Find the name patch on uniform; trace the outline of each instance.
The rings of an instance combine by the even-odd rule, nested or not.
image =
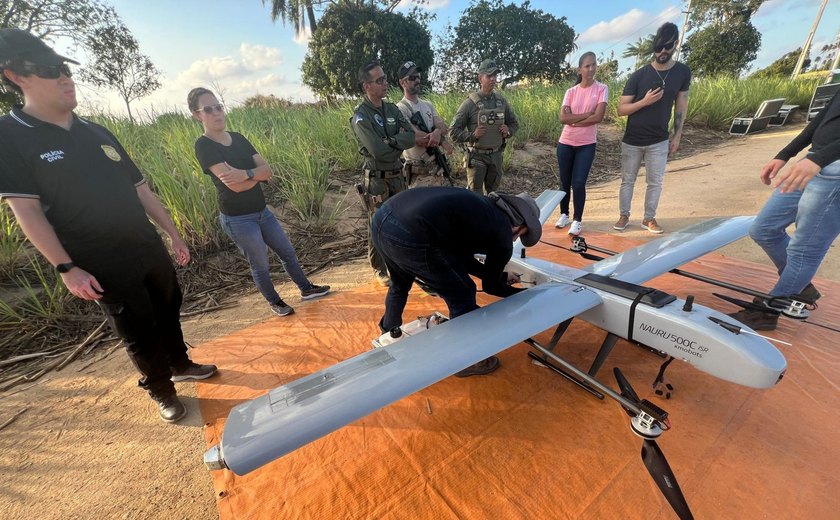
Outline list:
[[[107,157],[116,162],[120,162],[121,158],[120,154],[118,153],[116,149],[109,145],[101,145],[101,147]]]
[[[40,155],[40,158],[50,163],[64,158],[64,150],[53,150]]]
[[[379,126],[384,127],[384,123],[382,118],[379,114],[375,114],[374,117],[375,122],[379,125]]]

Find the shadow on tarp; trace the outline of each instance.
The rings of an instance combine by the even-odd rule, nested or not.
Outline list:
[[[631,433],[626,413],[612,400],[599,401],[546,369],[531,364],[524,343],[501,352],[501,368],[492,375],[462,379],[451,377],[376,412],[241,478],[228,471],[211,472],[221,519],[505,518],[668,519],[676,517],[649,477],[640,458],[641,441]],[[716,379],[681,363],[672,363],[665,376],[676,389],[669,401],[654,395],[651,385],[663,359],[620,340],[598,377],[615,389],[612,366],[620,366],[639,394],[670,411],[673,427],[659,441],[697,518],[837,518],[840,454],[836,440],[840,425],[840,333],[783,318],[778,329],[768,335],[794,343],[793,347],[779,346],[790,364],[786,376],[774,389],[754,390]],[[207,446],[219,443],[228,411],[236,404],[369,349],[383,308],[385,288],[370,284],[299,307],[293,316],[273,319],[203,345],[195,354],[199,362],[219,364],[220,376],[198,386]],[[765,291],[776,281],[773,269],[711,254],[682,268]],[[557,351],[586,371],[606,333],[582,321],[574,321]],[[729,313],[737,309],[710,294],[727,291],[668,273],[647,284],[683,297],[693,293],[698,303]],[[816,280],[824,296],[810,320],[836,327],[840,324],[840,283]],[[404,318],[446,310],[442,301],[413,289]],[[542,244],[528,250],[530,255],[577,267],[589,263],[575,254]],[[623,251],[635,243],[615,236],[591,233],[589,243]],[[568,246],[566,234],[546,225],[544,240]],[[482,305],[494,300],[480,293]],[[538,337],[547,343],[552,330]]]

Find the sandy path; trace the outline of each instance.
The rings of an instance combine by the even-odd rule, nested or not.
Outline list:
[[[23,408],[28,409],[0,433],[1,517],[13,519],[121,518],[126,519],[200,519],[217,517],[210,477],[200,461],[204,448],[201,420],[192,383],[177,385],[190,410],[190,417],[177,425],[166,425],[158,419],[153,403],[135,386],[136,376],[121,351],[87,367],[89,359],[73,364],[40,380],[36,386],[0,395],[0,425]],[[668,230],[675,230],[711,216],[755,214],[771,192],[756,180],[760,167],[794,136],[798,129],[729,141],[719,148],[670,163],[669,170],[707,163],[711,165],[667,174],[658,220]],[[184,322],[185,334],[194,345],[271,317],[257,294],[240,299],[240,307]],[[584,222],[585,230],[610,231],[617,215],[617,181],[590,191]],[[360,260],[314,277],[317,283],[329,283],[338,289],[352,287],[366,270]],[[723,250],[728,255],[766,264],[766,257],[747,239]],[[654,238],[638,226],[645,182],[638,182],[633,217],[625,235]],[[840,255],[836,244],[818,275],[840,281]],[[287,287],[280,290],[292,305],[300,305],[299,298]],[[200,360],[200,350],[193,355]]]

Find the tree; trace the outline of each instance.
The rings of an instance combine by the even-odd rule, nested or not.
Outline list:
[[[288,21],[294,25],[295,33],[299,35],[306,31],[306,23],[308,22],[311,35],[316,32],[317,26],[315,11],[325,5],[339,5],[355,7],[359,8],[376,3],[388,6],[384,9],[389,13],[399,4],[401,0],[378,0],[374,1],[356,0],[270,0],[271,6],[271,18],[274,23],[279,18],[284,24]],[[268,0],[262,0],[264,6]],[[425,3],[425,0],[420,3]]]
[[[752,77],[757,78],[783,77],[787,78],[791,75],[801,53],[802,49],[801,47],[793,51],[789,52],[776,60],[766,67],[752,74]],[[810,60],[807,56],[803,66],[803,70],[810,65]]]
[[[318,30],[314,33],[302,66],[303,82],[319,95],[328,99],[341,95],[358,95],[357,69],[371,59],[379,59],[388,78],[394,81],[399,67],[407,60],[413,61],[421,68],[427,71],[433,62],[429,30],[416,20],[369,5],[358,7],[354,5],[336,4],[328,7],[319,23]]]
[[[761,41],[761,35],[748,19],[737,17],[732,17],[722,23],[716,23],[692,33],[685,41],[682,50],[682,54],[686,63],[690,68],[693,74],[700,77],[705,76],[724,75],[737,76],[746,71],[750,63],[755,60]]]
[[[119,23],[95,29],[85,42],[92,55],[92,60],[87,68],[82,71],[82,79],[97,86],[115,89],[125,103],[129,117],[133,123],[135,121],[130,108],[130,102],[149,94],[160,87],[160,72],[146,55],[140,53],[137,41],[123,24]]]
[[[466,89],[475,85],[476,77],[475,70],[483,59],[492,58],[501,69],[504,77],[502,88],[510,84],[524,79],[557,81],[568,75],[570,69],[565,57],[575,49],[575,32],[566,22],[566,17],[557,18],[540,10],[533,10],[527,0],[520,5],[503,5],[502,0],[475,0],[464,12],[455,28],[449,27],[437,53],[439,57],[434,76],[435,81],[448,89]]]
[[[17,28],[25,30],[49,42],[58,37],[70,38],[78,44],[95,28],[106,22],[116,20],[117,16],[113,9],[105,6],[97,0],[0,0],[0,28]],[[15,104],[20,103],[19,95],[0,86],[0,111],[7,111]]]
[[[635,68],[637,69],[647,63],[652,62],[654,57],[653,48],[654,34],[650,34],[646,37],[641,37],[634,43],[628,44],[621,58],[635,58]]]
[[[756,56],[761,43],[761,35],[751,22],[751,18],[766,0],[692,0],[686,38],[681,50],[684,61],[692,69],[692,73],[698,76],[722,74],[736,76],[746,71]]]

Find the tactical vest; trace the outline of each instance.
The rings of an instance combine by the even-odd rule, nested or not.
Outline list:
[[[500,96],[494,96],[496,101],[494,108],[488,108],[484,106],[484,100],[476,93],[472,93],[469,97],[478,109],[478,124],[483,125],[487,127],[486,133],[476,141],[475,147],[481,149],[496,149],[501,147],[504,143],[504,139],[499,129],[500,125],[505,124],[505,114],[506,110],[505,101]]]

